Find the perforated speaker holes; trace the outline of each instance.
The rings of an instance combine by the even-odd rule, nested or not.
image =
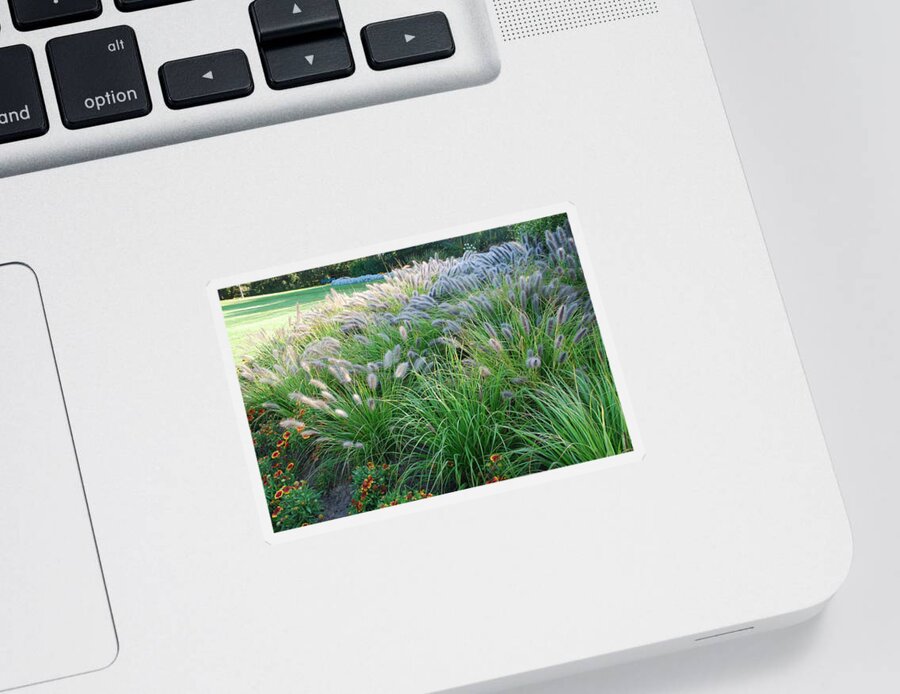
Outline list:
[[[493,0],[494,9],[497,16],[503,41],[510,41],[654,14],[659,12],[656,0]]]

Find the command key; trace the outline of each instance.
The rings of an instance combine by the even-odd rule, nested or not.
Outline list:
[[[48,123],[33,54],[30,48],[24,45],[17,45],[8,47],[0,48],[0,144],[41,135],[48,131]]]

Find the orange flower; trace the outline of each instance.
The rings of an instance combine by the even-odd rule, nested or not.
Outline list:
[[[287,470],[291,471],[294,467],[294,463],[293,462],[289,462],[287,466]]]
[[[499,462],[501,459],[503,457],[499,454],[492,454],[489,458],[490,462],[495,463]]]
[[[274,498],[277,499],[281,499],[284,494],[284,492],[280,489],[275,493]]]
[[[283,439],[285,440],[289,439],[291,435],[289,431],[285,431],[282,436]]]

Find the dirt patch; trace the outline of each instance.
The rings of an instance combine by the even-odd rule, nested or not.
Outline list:
[[[353,492],[353,484],[348,482],[333,487],[326,492],[324,496],[323,501],[325,520],[330,520],[348,515]]]

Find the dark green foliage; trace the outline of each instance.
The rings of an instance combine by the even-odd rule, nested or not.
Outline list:
[[[510,240],[521,240],[529,233],[542,234],[546,228],[556,228],[552,223],[559,219],[565,220],[565,214],[546,219],[550,226],[539,227],[544,220],[540,220],[502,227],[481,233],[476,240],[470,235],[422,245],[387,253],[302,271],[219,290],[219,296],[221,300],[272,294],[327,283],[339,277],[354,277],[388,272],[393,269],[432,258],[449,258],[462,255],[466,250],[482,251],[497,243]]]

